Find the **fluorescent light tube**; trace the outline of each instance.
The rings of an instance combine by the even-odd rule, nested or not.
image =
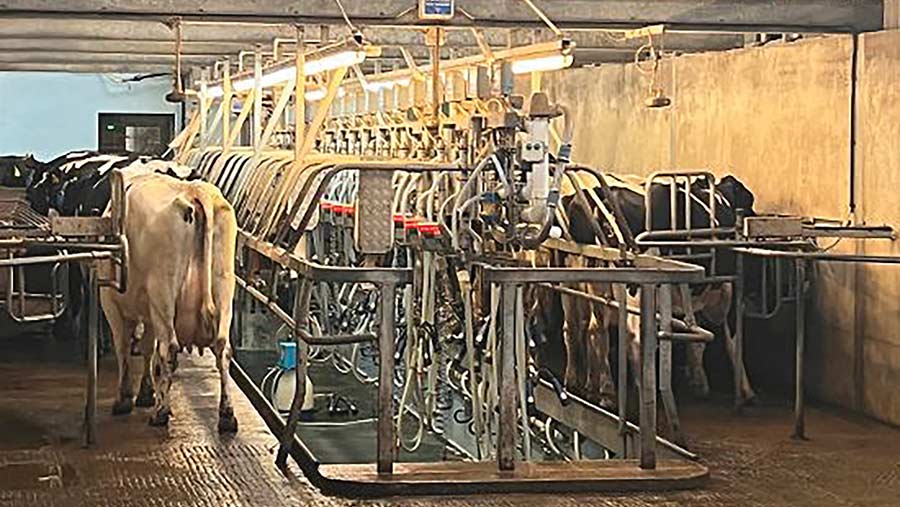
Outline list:
[[[570,54],[558,54],[514,61],[511,64],[513,74],[521,74],[535,72],[540,72],[558,70],[571,66],[574,57]]]

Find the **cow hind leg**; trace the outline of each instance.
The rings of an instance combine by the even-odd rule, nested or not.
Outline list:
[[[588,399],[605,408],[612,408],[615,404],[615,387],[612,381],[609,360],[609,336],[608,331],[601,323],[595,314],[591,314],[588,329],[588,362],[587,366],[588,374]]]
[[[726,321],[723,325],[726,350],[733,367],[737,369],[737,363],[735,341],[731,332],[730,327]],[[748,377],[745,364],[742,364],[741,389],[741,395],[745,403],[751,403],[756,399],[756,394],[751,385]],[[743,358],[740,360],[743,362]]]
[[[214,346],[214,353],[217,367],[220,379],[220,395],[219,412],[218,429],[220,433],[235,433],[238,429],[238,423],[234,413],[229,394],[229,370],[232,353],[230,345],[226,335],[226,339],[218,339]]]
[[[162,330],[157,334],[156,353],[158,373],[155,368],[150,369],[156,374],[154,379],[155,397],[155,408],[149,422],[151,426],[167,426],[172,413],[169,396],[172,379],[172,366],[179,347],[173,325],[174,319],[174,311],[167,311],[157,308],[151,308],[151,327],[155,330]]]
[[[704,399],[709,396],[710,390],[708,381],[703,362],[704,355],[706,347],[705,343],[692,342],[687,345],[688,381],[691,392],[696,397]]]
[[[564,328],[563,337],[566,360],[564,376],[564,383],[567,390],[579,393],[585,387],[586,381],[584,368],[580,367],[585,361],[583,355],[585,351],[585,336],[586,330],[582,320],[587,313],[581,312],[576,300],[572,296],[562,295],[562,301],[564,320]]]
[[[136,323],[124,318],[114,304],[109,304],[104,307],[105,313],[109,322],[116,356],[118,371],[118,384],[117,395],[112,407],[112,415],[125,415],[131,413],[133,408],[133,385],[130,368],[130,360],[131,340],[135,331]]]
[[[155,402],[154,398],[153,377],[153,372],[154,352],[156,345],[156,340],[149,325],[145,325],[143,335],[140,341],[141,351],[143,362],[143,370],[137,397],[134,404],[139,407],[153,407]]]

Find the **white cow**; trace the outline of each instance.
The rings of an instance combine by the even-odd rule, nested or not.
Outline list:
[[[235,278],[234,262],[237,228],[234,210],[215,186],[205,182],[185,182],[160,174],[133,174],[126,178],[125,234],[129,244],[127,290],[121,294],[111,288],[101,289],[101,304],[111,327],[119,370],[119,390],[113,409],[114,414],[130,413],[133,406],[133,388],[129,368],[130,341],[137,327],[143,323],[142,348],[145,356],[144,371],[138,405],[148,406],[155,390],[155,408],[149,424],[156,426],[166,426],[171,415],[169,392],[175,355],[182,348],[211,348],[215,356],[221,384],[218,427],[221,432],[236,432],[237,424],[228,394],[229,366],[232,354],[229,339]]]

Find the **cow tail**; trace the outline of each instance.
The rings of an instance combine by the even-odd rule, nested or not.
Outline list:
[[[214,249],[213,235],[215,226],[214,217],[214,206],[209,197],[201,191],[196,193],[194,199],[195,204],[202,215],[197,226],[202,227],[202,242],[199,253],[202,257],[202,265],[200,276],[202,291],[202,309],[201,322],[207,336],[214,337],[217,332],[216,311],[213,295],[213,279],[215,275],[213,271]]]

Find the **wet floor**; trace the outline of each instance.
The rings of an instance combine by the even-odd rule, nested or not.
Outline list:
[[[787,407],[754,407],[741,417],[733,414],[726,403],[685,406],[682,418],[692,444],[713,474],[706,488],[689,492],[611,495],[512,495],[465,498],[412,498],[375,501],[355,501],[326,497],[316,490],[295,470],[285,478],[272,464],[276,441],[242,395],[233,396],[241,430],[234,438],[220,437],[215,429],[218,384],[211,356],[182,358],[173,389],[174,417],[168,431],[148,427],[146,410],[139,409],[129,416],[114,419],[109,413],[114,391],[115,366],[109,357],[102,360],[98,444],[87,450],[80,446],[80,425],[84,391],[84,376],[76,350],[39,336],[0,340],[0,506],[213,506],[236,505],[265,506],[293,505],[328,506],[397,505],[424,507],[434,505],[528,506],[532,505],[597,506],[701,505],[720,506],[900,506],[900,431],[867,419],[815,408],[808,416],[809,442],[789,439],[791,418]],[[42,351],[40,360],[33,355],[34,350]]]

